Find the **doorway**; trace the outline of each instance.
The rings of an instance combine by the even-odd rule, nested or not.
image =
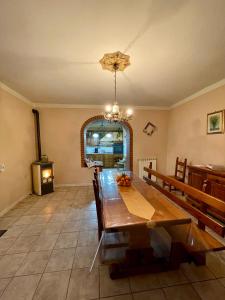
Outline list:
[[[81,129],[81,161],[82,167],[86,167],[88,162],[91,161],[97,162],[102,164],[103,168],[117,168],[127,170],[133,170],[133,132],[131,126],[126,122],[110,122],[105,120],[103,116],[97,116],[87,120],[83,125]]]

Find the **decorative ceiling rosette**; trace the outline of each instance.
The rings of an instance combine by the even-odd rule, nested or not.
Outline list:
[[[124,71],[125,68],[130,65],[130,56],[124,54],[119,51],[112,53],[108,53],[104,54],[103,58],[99,61],[102,66],[103,69],[108,70],[112,72],[118,71]]]

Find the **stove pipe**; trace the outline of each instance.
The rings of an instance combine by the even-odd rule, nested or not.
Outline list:
[[[35,123],[36,135],[37,151],[38,161],[41,161],[42,155],[41,146],[40,129],[39,112],[38,110],[34,109],[32,109],[32,111],[34,115]]]

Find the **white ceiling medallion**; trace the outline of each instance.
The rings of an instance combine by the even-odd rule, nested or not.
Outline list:
[[[117,99],[117,83],[116,79],[117,71],[124,71],[125,68],[130,65],[129,56],[117,51],[118,52],[104,54],[103,58],[99,61],[102,66],[103,70],[110,70],[108,71],[114,72],[115,84],[115,96],[113,105],[107,105],[105,108],[105,112],[104,116],[106,120],[111,121],[118,122],[123,121],[127,121],[131,120],[133,112],[133,110],[129,108],[125,112],[120,110],[119,105]]]

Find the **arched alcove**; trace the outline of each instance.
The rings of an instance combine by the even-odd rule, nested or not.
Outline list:
[[[125,121],[119,123],[122,125],[126,132],[126,137],[127,151],[126,158],[128,162],[128,169],[132,171],[133,169],[133,130],[129,123]],[[97,120],[105,120],[103,115],[97,115],[86,120],[83,124],[80,131],[80,136],[81,156],[81,167],[88,167],[86,166],[85,157],[86,138],[85,131],[89,124]]]

